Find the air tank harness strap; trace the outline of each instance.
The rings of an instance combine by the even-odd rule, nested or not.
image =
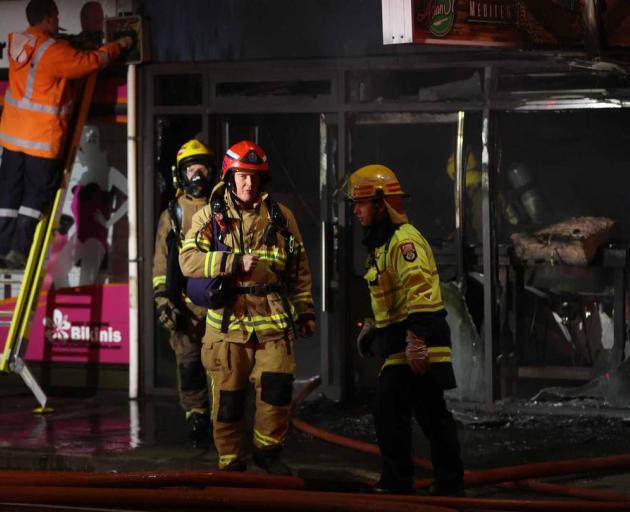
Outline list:
[[[257,296],[265,296],[271,293],[282,293],[284,290],[283,286],[279,285],[256,284],[256,285],[245,287],[234,287],[232,290],[237,294],[249,294]]]
[[[267,226],[263,235],[263,243],[268,246],[277,244],[277,233],[279,232],[285,240],[285,244],[287,255],[287,268],[290,268],[289,262],[292,257],[295,262],[295,281],[297,281],[299,274],[299,259],[301,247],[298,244],[298,249],[296,252],[295,236],[290,232],[288,222],[279,205],[275,200],[268,195],[265,201],[270,217],[271,222]],[[285,272],[283,279],[284,286],[280,294],[290,327],[297,339],[298,333],[292,313],[288,298],[288,294],[292,289],[294,284]]]

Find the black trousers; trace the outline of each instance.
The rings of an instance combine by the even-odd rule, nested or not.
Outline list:
[[[378,442],[381,453],[382,472],[379,486],[399,492],[409,492],[412,488],[414,469],[411,453],[412,445],[411,416],[413,415],[430,443],[430,455],[434,470],[436,485],[446,487],[457,486],[463,482],[463,467],[455,422],[452,415],[447,409],[442,388],[429,377],[415,375],[407,364],[387,365],[380,374],[374,409],[374,417]]]
[[[5,255],[11,248],[27,256],[30,247],[37,222],[51,206],[61,178],[61,160],[31,156],[21,152],[12,151],[4,148],[0,165],[0,255]]]

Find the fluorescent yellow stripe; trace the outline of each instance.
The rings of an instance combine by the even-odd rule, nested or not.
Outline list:
[[[214,256],[215,253],[213,253],[209,252],[205,254],[204,261],[204,277],[209,277],[210,273],[210,269],[209,267],[210,263],[210,258]]]
[[[257,250],[253,250],[253,254],[258,255],[261,260],[267,260],[276,261],[282,263],[286,262],[286,257],[277,250],[268,250],[261,249]]]
[[[285,330],[289,325],[286,316],[282,320],[266,322],[249,322],[231,321],[228,328],[229,331],[233,331],[244,330],[250,333],[255,329],[260,331],[271,330]],[[216,329],[221,329],[222,323],[213,319],[207,318],[207,324]]]
[[[271,315],[256,315],[249,317],[243,317],[237,320],[247,323],[251,323],[256,324],[260,322],[269,321],[274,321],[281,320],[287,318],[287,315],[283,313]],[[208,310],[208,316],[218,320],[222,320],[222,313],[223,312],[219,313],[214,310]],[[294,313],[293,307],[291,308],[293,313]],[[233,317],[235,320],[236,318],[234,315]]]
[[[254,429],[254,439],[262,446],[268,447],[269,446],[274,446],[278,445],[282,443],[282,439],[276,439],[270,436],[267,436],[259,432],[258,430]]]
[[[415,265],[407,267],[401,272],[400,271],[399,278],[401,279],[409,273],[412,272],[419,270],[421,270],[421,269],[418,265]]]
[[[430,347],[426,347],[428,348],[428,352],[429,354],[436,353],[446,353],[451,354],[452,351],[450,346],[432,346]]]
[[[447,346],[436,346],[432,347],[428,347],[429,361],[432,363],[441,363],[452,362],[451,347]]]
[[[305,292],[303,293],[296,294],[291,297],[292,302],[296,303],[301,302],[308,302],[312,303],[314,301],[310,292]]]
[[[233,331],[241,330],[245,329],[247,332],[251,332],[255,329],[263,331],[266,330],[281,330],[286,329],[289,325],[287,314],[274,314],[276,315],[244,317],[236,318],[233,314],[230,319],[228,330]],[[208,310],[206,320],[207,324],[216,329],[220,329],[222,325],[222,313],[212,310]],[[294,320],[296,317],[295,309],[291,307]]]
[[[395,354],[388,357],[381,367],[380,372],[386,367],[392,365],[399,365],[408,364],[408,360],[404,354]],[[438,356],[432,356],[429,353],[429,361],[432,363],[447,363],[452,362],[452,358],[450,355]],[[431,347],[428,352],[430,352],[435,347]],[[437,350],[433,350],[433,352],[437,352]],[[440,350],[440,352],[444,352],[444,350]]]
[[[452,357],[450,356],[445,356],[439,357],[433,356],[429,356],[429,361],[432,363],[437,363],[452,362]]]
[[[382,365],[379,373],[382,372],[385,367],[393,365],[407,365],[408,361],[404,353],[397,353],[389,356]]]
[[[203,414],[207,414],[207,409],[203,408],[191,408],[190,410],[186,411],[186,419],[188,420],[193,413]]]
[[[407,318],[408,314],[402,313],[395,317],[375,318],[375,323],[377,328],[381,328],[393,323],[396,323],[403,320]]]
[[[232,463],[238,459],[238,455],[236,454],[228,454],[224,455],[220,455],[219,458],[219,469],[223,469],[227,467]]]
[[[371,293],[371,296],[376,299],[380,299],[389,296],[398,291],[401,290],[401,287],[393,287],[388,290],[379,292],[377,293],[375,292]]]
[[[166,276],[164,275],[157,275],[159,276],[154,276],[152,280],[153,286],[154,288],[160,285],[165,284],[166,284]]]
[[[182,249],[189,248],[189,247],[196,248],[196,244],[197,246],[195,239],[187,239],[183,241],[182,245]]]

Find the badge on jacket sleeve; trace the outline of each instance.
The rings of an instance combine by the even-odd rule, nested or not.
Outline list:
[[[406,261],[411,262],[415,261],[417,257],[417,253],[415,247],[413,243],[409,242],[410,243],[405,243],[400,246],[401,252],[402,250],[403,257]]]

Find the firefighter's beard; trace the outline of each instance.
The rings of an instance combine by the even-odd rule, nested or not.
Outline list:
[[[377,215],[375,214],[371,224],[369,226],[365,226],[363,230],[362,244],[366,246],[369,250],[380,246],[386,243],[396,229],[396,226],[391,221],[388,214],[385,212],[379,220]]]

